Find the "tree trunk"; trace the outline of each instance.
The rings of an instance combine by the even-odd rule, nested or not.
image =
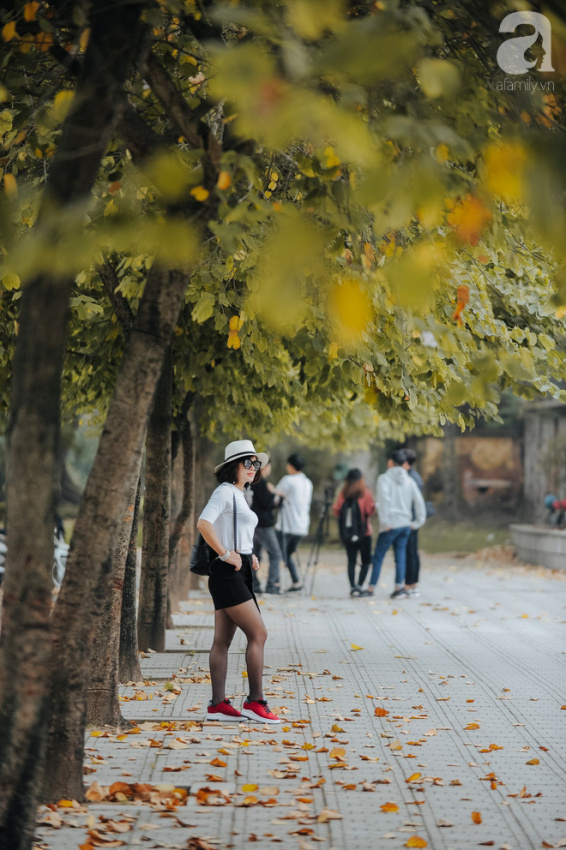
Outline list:
[[[49,681],[50,626],[54,523],[55,517],[59,447],[60,376],[63,363],[69,296],[74,277],[54,279],[47,270],[27,283],[20,302],[19,331],[12,374],[13,380],[9,428],[8,535],[9,541],[3,603],[0,657],[0,849],[21,850],[31,847],[44,751],[46,715],[45,704]],[[137,49],[136,35],[144,2],[118,2],[104,7],[94,4],[89,9],[90,38],[72,112],[68,116],[51,165],[36,227],[47,238],[56,239],[60,218],[58,212],[75,207],[80,218],[80,206],[89,197],[116,118],[123,84]],[[132,34],[125,46],[123,32]]]
[[[131,681],[139,682],[142,677],[138,651],[137,632],[137,607],[136,603],[137,577],[137,544],[140,502],[141,498],[142,481],[141,474],[138,480],[130,540],[126,558],[120,627],[119,668],[119,681],[123,683]]]
[[[455,442],[456,432],[456,425],[448,422],[444,429],[442,464],[443,498],[442,502],[444,515],[449,519],[454,521],[458,518],[459,508],[459,494],[458,467]]]
[[[161,652],[165,651],[167,619],[167,584],[171,487],[171,420],[172,361],[170,351],[167,356],[157,388],[147,432],[146,443],[145,490],[144,507],[142,563],[138,617],[138,646],[143,651],[150,649]]]
[[[170,574],[170,582],[169,607],[171,611],[177,606],[179,600],[186,598],[190,584],[190,577],[186,555],[181,545],[182,539],[186,534],[189,538],[189,547],[193,537],[192,528],[194,524],[195,455],[195,442],[192,429],[187,410],[184,419],[179,425],[182,450],[182,485],[183,489],[181,507],[176,518],[169,542]]]
[[[154,265],[149,275],[134,326],[127,341],[110,408],[75,526],[65,579],[53,618],[54,637],[50,668],[50,713],[43,795],[47,803],[65,797],[84,800],[82,765],[89,650],[109,573],[120,520],[127,506],[129,491],[137,475],[151,403],[183,299],[187,276]]]
[[[96,725],[129,726],[122,716],[118,696],[121,615],[125,568],[133,528],[139,477],[138,468],[129,492],[127,509],[122,519],[117,544],[114,550],[112,567],[107,586],[104,591],[101,615],[97,618],[96,629],[90,652],[90,672],[87,699],[87,723]]]

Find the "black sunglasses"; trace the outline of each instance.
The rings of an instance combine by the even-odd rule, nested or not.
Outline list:
[[[242,462],[246,469],[251,469],[252,467],[257,471],[261,469],[261,462],[258,460],[253,460],[250,458],[245,458]]]

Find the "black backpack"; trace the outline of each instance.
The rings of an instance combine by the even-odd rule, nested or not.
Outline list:
[[[340,510],[339,519],[339,531],[341,540],[345,544],[349,542],[355,542],[364,536],[365,531],[358,499],[352,497],[345,500]]]

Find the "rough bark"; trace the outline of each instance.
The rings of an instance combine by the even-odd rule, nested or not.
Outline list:
[[[172,360],[169,352],[158,384],[147,431],[146,446],[142,563],[138,615],[138,646],[143,651],[149,649],[164,652],[167,622],[167,579],[169,556],[169,535],[171,488],[171,422]]]
[[[114,550],[112,568],[104,593],[101,613],[97,620],[94,638],[90,646],[90,670],[87,699],[87,724],[129,727],[129,723],[122,717],[118,695],[120,643],[122,600],[126,562],[133,528],[139,477],[139,468],[135,475],[129,492],[127,508],[122,518],[117,543]]]
[[[19,331],[12,373],[12,392],[9,428],[8,534],[9,546],[4,590],[0,658],[0,849],[23,850],[31,846],[44,750],[47,693],[49,677],[51,578],[59,448],[60,377],[65,348],[65,334],[72,277],[53,279],[48,269],[27,283],[20,302]],[[79,213],[90,194],[117,115],[122,87],[136,52],[136,33],[144,2],[118,2],[103,8],[94,4],[89,10],[91,34],[74,106],[65,123],[56,153],[51,164],[36,228],[47,238],[57,238],[56,228],[62,216],[72,208]],[[125,31],[133,34],[125,47],[123,36]]]
[[[195,454],[195,442],[191,423],[188,418],[189,410],[184,405],[179,424],[179,431],[182,451],[180,461],[180,471],[182,482],[182,492],[181,505],[175,520],[169,541],[169,561],[170,565],[169,576],[169,612],[174,611],[178,606],[179,599],[186,599],[190,586],[190,577],[188,561],[188,557],[192,543],[194,519]]]
[[[444,515],[449,519],[456,520],[458,516],[459,508],[459,492],[458,469],[455,440],[456,434],[456,426],[452,423],[448,423],[444,429],[443,453],[442,458],[442,471],[443,491],[442,506]]]
[[[50,710],[43,798],[48,802],[65,797],[84,800],[82,764],[89,657],[89,649],[112,563],[112,558],[121,519],[127,506],[129,491],[137,474],[151,403],[184,296],[186,276],[154,265],[149,275],[134,326],[128,339],[105,426],[77,519],[67,566],[66,577],[53,618],[53,645],[50,668]]]
[[[123,683],[131,681],[140,681],[142,677],[138,651],[137,634],[137,544],[140,502],[141,498],[142,481],[141,476],[138,480],[130,539],[126,558],[120,626],[119,669],[119,681]]]

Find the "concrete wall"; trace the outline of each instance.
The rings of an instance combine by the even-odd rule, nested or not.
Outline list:
[[[515,545],[518,557],[527,563],[547,567],[553,569],[566,569],[566,530],[562,530],[530,525],[510,525],[513,544]]]

